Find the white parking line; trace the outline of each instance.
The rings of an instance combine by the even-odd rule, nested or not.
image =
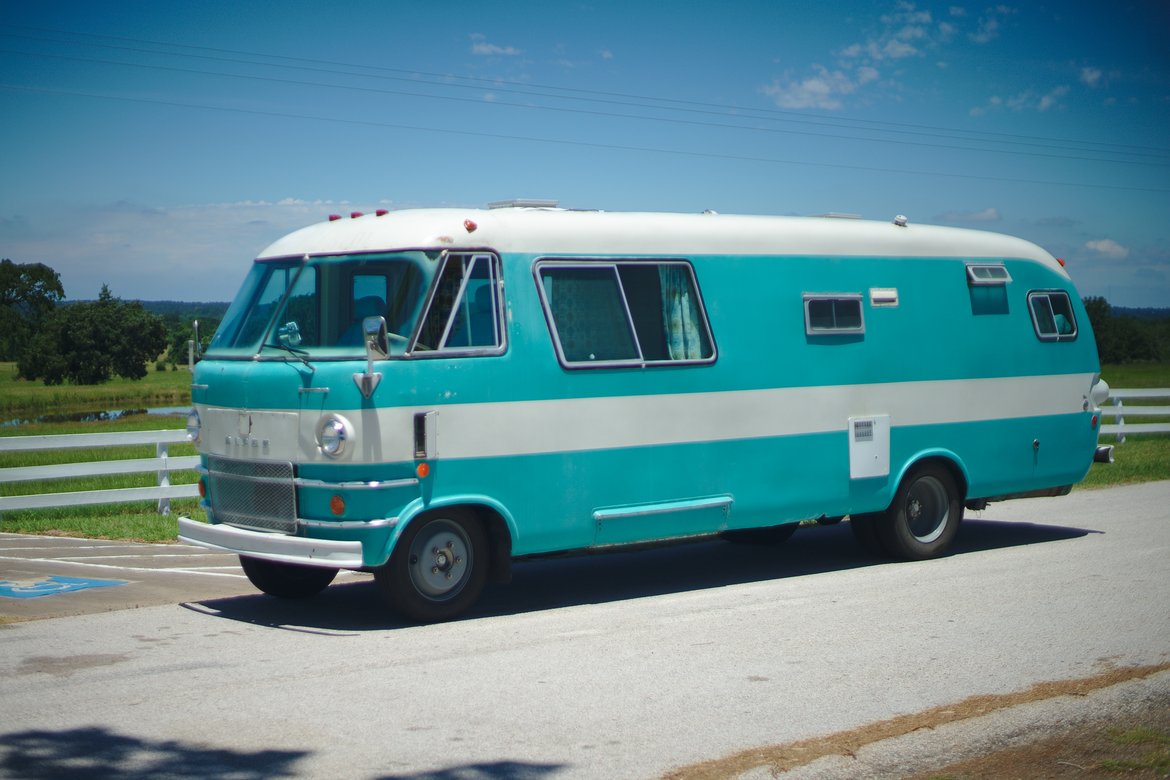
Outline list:
[[[188,568],[156,568],[123,566],[86,562],[86,559],[74,560],[63,558],[30,558],[11,556],[0,556],[0,560],[28,563],[59,564],[90,567],[95,568],[129,572],[156,573],[178,573],[203,574],[207,576],[222,577],[244,578],[243,573],[233,574],[199,570]]]

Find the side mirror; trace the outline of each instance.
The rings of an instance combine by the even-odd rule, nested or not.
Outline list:
[[[384,318],[380,316],[365,317],[362,322],[362,330],[367,359],[367,367],[364,374],[358,373],[353,374],[353,379],[363,396],[369,399],[380,382],[382,374],[374,371],[374,360],[386,360],[389,355],[389,343],[386,323]]]
[[[389,344],[387,326],[384,318],[380,316],[372,316],[362,319],[362,329],[367,357],[370,362],[376,359],[383,360],[389,358]]]

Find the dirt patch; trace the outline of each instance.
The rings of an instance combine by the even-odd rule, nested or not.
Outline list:
[[[1004,709],[1063,696],[1081,696],[1131,680],[1146,678],[1170,668],[1170,663],[1153,666],[1115,668],[1087,678],[1039,683],[1023,691],[1006,694],[973,696],[960,702],[890,719],[850,730],[786,744],[762,747],[673,770],[664,776],[665,780],[720,780],[758,769],[769,769],[774,775],[800,767],[822,758],[833,756],[855,757],[858,750],[868,745],[927,729],[980,717]],[[1045,777],[1015,768],[1004,775],[988,768],[965,775],[956,773],[962,770],[945,767],[920,777],[925,778],[1007,777]],[[1038,734],[1037,739],[1047,742],[1048,734]],[[1052,742],[1069,741],[1069,738],[1055,737]],[[1037,759],[1048,762],[1050,755],[1044,754]],[[1002,768],[1013,766],[1005,758]],[[1051,775],[1055,777],[1069,777],[1075,775]],[[1103,735],[1107,727],[1103,726],[1099,730]]]

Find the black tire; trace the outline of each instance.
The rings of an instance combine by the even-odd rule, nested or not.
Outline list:
[[[788,541],[797,530],[799,523],[790,523],[782,525],[760,528],[729,530],[721,533],[720,537],[726,541],[738,544],[765,545],[778,546]]]
[[[901,483],[889,508],[879,516],[876,525],[879,540],[887,552],[894,557],[906,560],[924,560],[939,557],[946,553],[958,530],[963,514],[963,504],[953,474],[941,464],[927,463],[912,470]]]
[[[391,607],[407,618],[425,623],[449,620],[466,610],[479,598],[487,579],[489,558],[486,536],[482,523],[469,511],[454,508],[427,513],[412,521],[399,540],[388,562],[375,571],[375,579],[385,599]]]
[[[881,519],[881,514],[859,514],[849,516],[849,526],[855,539],[865,552],[873,556],[885,558],[889,555],[879,537],[877,526]]]
[[[314,596],[326,588],[336,576],[338,569],[277,562],[242,555],[238,558],[245,573],[254,586],[266,594],[287,599],[300,599]]]

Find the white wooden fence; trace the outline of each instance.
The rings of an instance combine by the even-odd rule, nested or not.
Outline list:
[[[170,476],[173,472],[194,469],[199,463],[199,456],[168,457],[168,445],[187,442],[186,430],[162,430],[158,431],[0,437],[0,452],[21,452],[75,448],[96,448],[130,445],[156,445],[156,458],[73,463],[59,465],[0,468],[0,486],[6,483],[132,473],[157,472],[158,486],[87,491],[46,493],[21,496],[0,496],[0,512],[67,506],[103,504],[150,500],[157,501],[159,513],[169,514],[170,499],[198,496],[198,484],[171,485]]]
[[[195,497],[199,493],[197,484],[170,485],[170,475],[174,472],[194,469],[199,463],[199,456],[168,457],[168,445],[188,441],[184,430],[162,430],[158,431],[7,437],[0,438],[0,452],[12,452],[154,444],[157,457],[137,459],[64,464],[60,465],[0,468],[0,486],[6,483],[117,474],[157,472],[158,486],[74,492],[61,492],[19,496],[0,496],[0,512],[6,511],[151,500],[157,501],[159,513],[169,514],[170,499]],[[1170,388],[1153,389],[1112,389],[1110,395],[1112,403],[1102,407],[1101,416],[1115,418],[1115,423],[1101,426],[1101,435],[1115,435],[1118,442],[1124,442],[1127,434],[1170,434],[1170,422],[1134,423],[1132,418],[1155,417],[1170,417],[1170,405],[1133,404],[1133,401],[1170,400]]]
[[[1124,443],[1127,434],[1151,433],[1158,434],[1170,434],[1170,422],[1159,422],[1133,423],[1133,419],[1156,417],[1170,418],[1170,406],[1145,403],[1134,405],[1133,400],[1147,401],[1170,401],[1170,388],[1157,388],[1153,389],[1111,389],[1110,394],[1111,405],[1104,405],[1101,410],[1102,417],[1113,417],[1117,421],[1113,424],[1101,425],[1101,435],[1116,435],[1118,443]]]

